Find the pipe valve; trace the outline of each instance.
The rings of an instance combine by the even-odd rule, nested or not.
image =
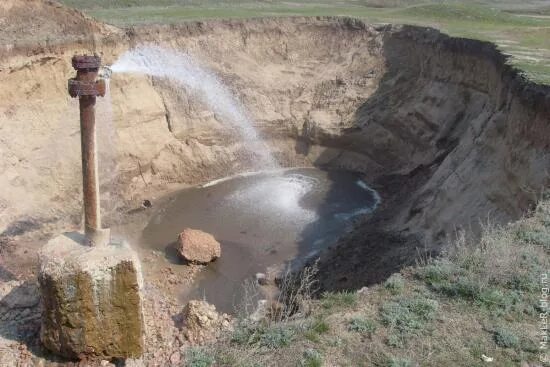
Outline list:
[[[77,77],[68,80],[68,91],[70,96],[74,98],[85,96],[90,96],[94,97],[98,96],[103,97],[106,92],[106,84],[104,79],[100,79],[96,80],[101,63],[100,57],[95,55],[91,56],[81,55],[83,56],[74,56],[72,60],[72,65],[75,70],[77,70]]]

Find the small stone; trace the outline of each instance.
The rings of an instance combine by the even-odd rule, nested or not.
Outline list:
[[[186,229],[178,235],[177,249],[180,256],[184,259],[191,262],[204,264],[215,260],[221,256],[221,245],[213,236],[203,231],[191,229]]]

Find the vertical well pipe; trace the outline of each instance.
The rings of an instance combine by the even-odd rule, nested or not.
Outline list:
[[[95,112],[96,96],[105,94],[105,85],[103,80],[96,81],[101,60],[96,56],[75,56],[72,61],[74,67],[77,71],[76,78],[69,80],[69,94],[73,97],[79,97],[80,119],[83,188],[83,195],[85,222],[85,232],[89,245],[100,245],[107,241],[108,231],[102,230],[101,225],[98,168],[96,137]]]
[[[96,140],[95,111],[96,96],[82,96],[79,101],[80,109],[81,145],[82,162],[83,190],[85,221],[85,229],[86,235],[101,229],[101,223],[99,193],[98,166]]]

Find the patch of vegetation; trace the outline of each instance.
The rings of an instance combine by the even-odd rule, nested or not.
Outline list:
[[[432,286],[436,286],[443,283],[451,280],[459,271],[453,263],[448,260],[444,259],[439,259],[430,263],[423,267],[418,268],[416,274],[419,278],[425,280],[428,284]]]
[[[494,340],[496,344],[500,347],[505,348],[515,348],[519,346],[520,340],[513,332],[504,328],[498,328],[494,330]]]
[[[236,327],[232,335],[231,341],[240,345],[256,345],[270,349],[277,349],[290,345],[296,334],[295,330],[288,325],[282,324],[270,326],[249,324],[242,324]]]
[[[323,359],[321,354],[317,351],[313,349],[307,349],[304,353],[303,359],[300,363],[300,367],[321,367],[323,364]]]
[[[214,357],[209,354],[208,352],[201,348],[189,348],[186,353],[186,365],[190,367],[209,367],[214,365],[215,361]]]
[[[393,301],[383,304],[380,310],[380,314],[383,324],[401,333],[412,333],[424,329],[426,323],[433,319],[438,308],[438,304],[437,300],[418,298],[413,299],[401,299],[398,301]]]
[[[339,292],[327,292],[322,295],[321,300],[321,306],[328,310],[336,308],[350,308],[356,306],[358,298],[357,293],[348,291],[343,291]]]
[[[526,243],[546,247],[550,250],[550,235],[546,231],[537,229],[533,230],[526,230],[522,228],[517,231],[517,239]]]
[[[315,319],[310,323],[308,324],[307,328],[304,333],[305,337],[309,340],[316,343],[320,342],[320,336],[327,333],[330,328],[329,324],[323,319],[321,318],[319,319]]]
[[[259,337],[259,345],[270,349],[276,349],[288,346],[294,338],[295,332],[292,328],[283,326],[277,326],[268,328],[261,333]]]
[[[533,220],[524,220],[520,224],[509,227],[487,226],[478,247],[470,247],[465,244],[463,238],[458,240],[446,259],[438,259],[423,267],[416,269],[416,277],[423,280],[431,290],[450,298],[470,302],[497,315],[514,315],[518,317],[526,313],[532,313],[532,306],[536,303],[534,299],[539,277],[543,269],[541,261],[540,250],[545,247],[538,242],[532,240],[534,236],[544,239],[550,232],[538,220],[535,226]],[[542,218],[544,211],[539,209]]]
[[[392,275],[386,280],[384,284],[385,288],[395,295],[399,294],[404,288],[405,287],[405,283],[403,278],[401,274],[397,273]]]
[[[351,319],[349,323],[349,330],[352,331],[357,332],[361,334],[370,336],[372,334],[376,331],[376,323],[371,320],[363,318],[357,317],[352,319]]]
[[[261,323],[243,323],[237,326],[231,342],[219,343],[217,352],[212,354],[220,365],[243,366],[310,366],[335,365],[388,367],[393,366],[455,366],[459,360],[461,366],[482,366],[484,355],[495,359],[494,365],[515,366],[522,361],[537,364],[539,335],[535,326],[541,309],[536,303],[540,293],[540,276],[550,265],[550,261],[544,245],[531,240],[532,232],[550,235],[550,199],[540,203],[536,211],[529,217],[504,227],[486,225],[481,239],[472,242],[460,235],[444,256],[402,271],[398,281],[404,283],[398,295],[390,291],[386,283],[369,287],[368,295],[351,292],[326,293],[319,300],[313,300],[309,312],[294,315],[283,322]],[[369,339],[366,349],[364,338],[365,334]]]

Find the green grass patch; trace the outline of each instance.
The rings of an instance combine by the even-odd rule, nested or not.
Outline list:
[[[190,367],[208,367],[213,366],[215,362],[215,358],[206,351],[205,349],[192,347],[187,350],[185,359],[186,361],[186,365]]]
[[[401,274],[397,273],[392,275],[385,281],[384,286],[385,288],[395,295],[399,294],[404,288],[405,286],[405,282]]]
[[[268,326],[260,324],[242,324],[237,326],[232,334],[231,341],[236,344],[246,346],[256,345],[270,349],[276,349],[288,346],[296,336],[296,333],[293,327],[282,323],[277,325]]]
[[[512,331],[504,328],[498,328],[493,331],[494,339],[495,343],[500,347],[505,348],[515,348],[519,346],[520,341],[519,337],[515,335]]]
[[[371,335],[375,332],[377,327],[376,326],[375,322],[371,320],[359,317],[357,317],[350,320],[348,328],[351,331],[370,336]]]
[[[299,365],[301,367],[321,367],[323,364],[323,358],[321,354],[316,350],[312,349],[308,349],[303,353],[303,358]]]
[[[326,292],[322,294],[321,301],[321,305],[323,308],[328,310],[336,308],[350,308],[356,306],[358,301],[358,296],[356,292],[348,291],[343,291],[339,292]]]
[[[323,319],[314,319],[308,326],[304,333],[305,337],[309,340],[316,343],[320,342],[320,336],[327,333],[330,329],[329,324]]]
[[[295,336],[295,332],[292,328],[283,326],[277,326],[275,327],[270,327],[265,330],[260,334],[259,339],[259,345],[266,348],[271,349],[276,349],[284,347],[289,346]]]
[[[550,249],[550,232],[545,230],[539,229],[527,230],[529,229],[520,229],[517,233],[517,239],[526,243],[541,246]]]
[[[401,299],[397,301],[393,301],[383,304],[380,310],[380,314],[382,322],[385,326],[389,328],[392,333],[387,341],[390,345],[398,347],[406,345],[406,339],[408,335],[418,333],[424,330],[429,322],[434,318],[438,308],[438,303],[436,300],[420,298],[412,299]]]

